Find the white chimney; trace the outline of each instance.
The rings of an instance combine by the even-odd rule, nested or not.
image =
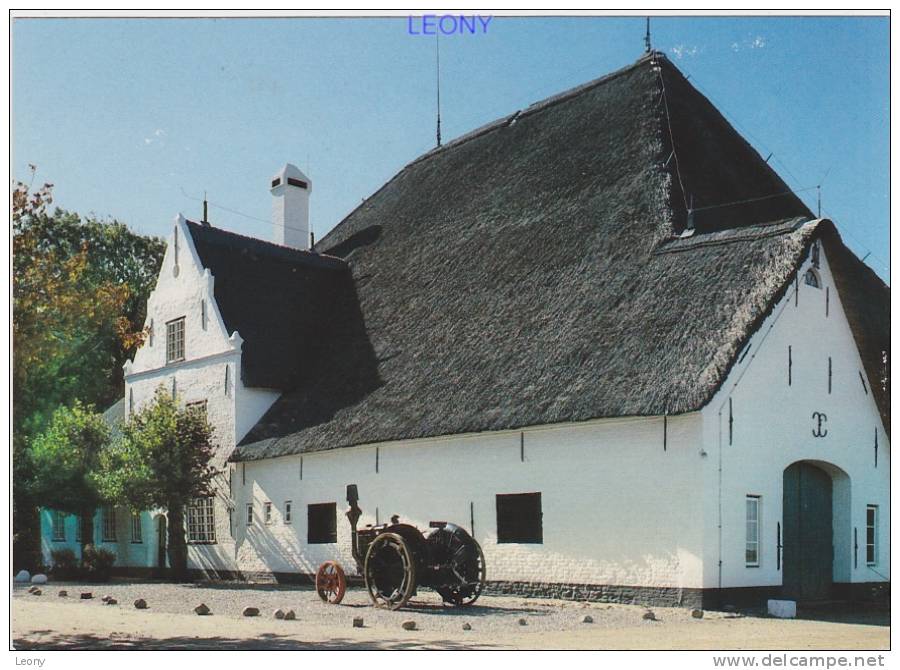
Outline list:
[[[309,201],[312,183],[295,165],[287,164],[272,178],[270,190],[273,196],[273,226],[274,232],[273,241],[277,244],[307,251],[310,245],[309,212]]]

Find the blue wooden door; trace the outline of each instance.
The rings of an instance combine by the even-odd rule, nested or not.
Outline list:
[[[832,480],[829,474],[814,465],[802,462],[791,465],[784,472],[783,513],[783,589],[785,597],[802,601],[830,599],[833,574]]]

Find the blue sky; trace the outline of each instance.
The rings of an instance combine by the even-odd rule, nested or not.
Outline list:
[[[268,178],[285,162],[295,162],[313,181],[311,221],[318,239],[406,164],[434,145],[435,105],[434,38],[409,34],[406,17],[383,19],[15,19],[13,27],[13,176],[24,180],[29,162],[38,166],[37,180],[54,182],[57,205],[76,212],[118,218],[141,232],[164,235],[177,211],[199,219],[203,191],[208,191],[212,224],[252,236],[270,238]],[[742,18],[663,17],[652,20],[653,46],[665,52],[745,136],[795,190],[822,184],[823,213],[836,221],[847,244],[889,281],[889,26],[887,18]],[[643,53],[644,18],[493,18],[485,34],[442,36],[442,128],[445,141],[535,101],[633,62]],[[800,194],[815,212],[815,189]]]

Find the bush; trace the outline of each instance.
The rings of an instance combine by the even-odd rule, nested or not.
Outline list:
[[[111,570],[116,558],[115,554],[111,551],[101,548],[97,548],[92,545],[85,545],[82,551],[82,566],[84,573],[84,578],[90,581],[101,582],[109,581]]]
[[[54,577],[61,579],[71,579],[77,576],[78,562],[72,549],[65,548],[51,551],[51,566],[50,571]]]

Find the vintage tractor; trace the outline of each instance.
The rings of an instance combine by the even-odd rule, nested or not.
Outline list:
[[[351,525],[352,553],[359,574],[363,576],[370,598],[376,606],[393,610],[403,607],[417,591],[418,586],[430,587],[440,595],[445,603],[456,606],[467,606],[475,602],[484,588],[486,571],[484,555],[478,543],[462,527],[442,521],[431,521],[425,534],[412,525],[400,523],[395,515],[389,524],[369,525],[358,531],[357,524],[362,512],[357,503],[359,499],[356,484],[347,485],[348,508],[346,515]],[[334,561],[327,561],[319,567],[316,577],[316,590],[322,600],[331,603],[340,603],[346,590],[346,577],[340,565]]]

